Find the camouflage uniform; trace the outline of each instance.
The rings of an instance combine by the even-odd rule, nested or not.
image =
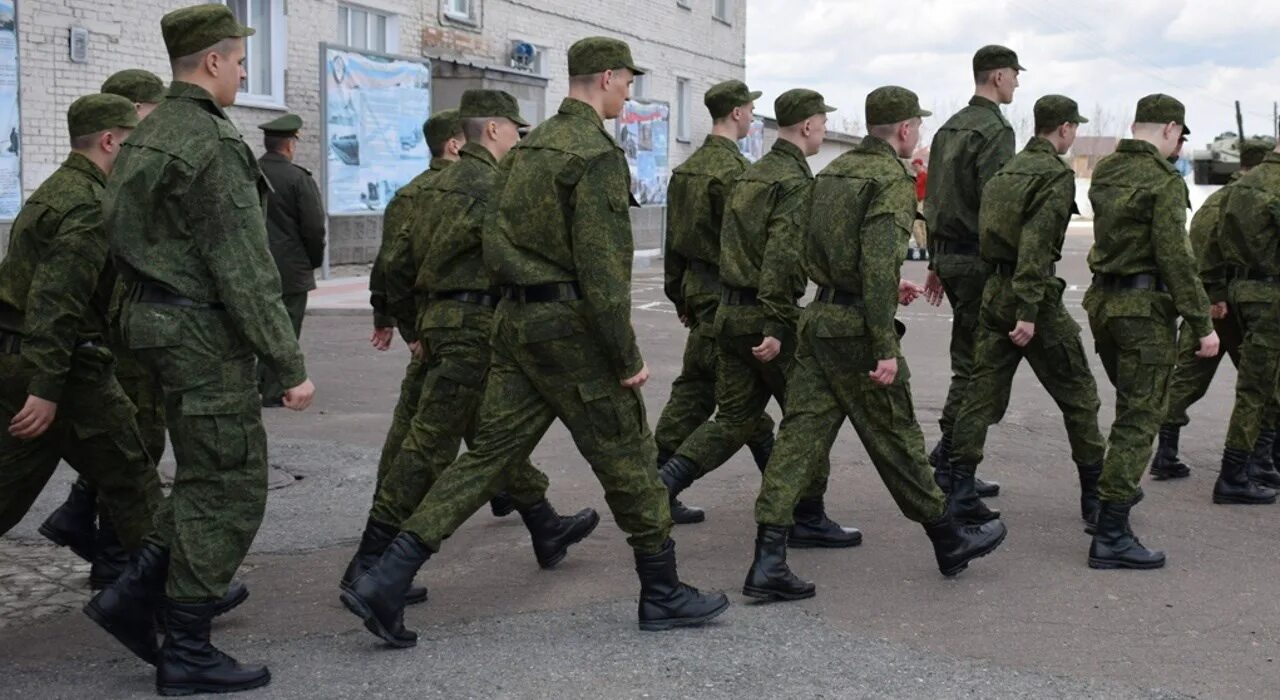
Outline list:
[[[6,427],[31,395],[58,403],[54,422],[41,436],[23,441],[0,430],[0,535],[19,523],[62,459],[99,487],[100,496],[125,547],[137,548],[151,528],[153,512],[161,500],[159,481],[134,420],[134,409],[114,376],[112,356],[105,346],[108,330],[108,313],[114,274],[107,262],[107,232],[103,225],[100,201],[107,175],[87,157],[74,152],[28,199],[15,221],[6,255],[0,265],[0,419]],[[117,95],[109,98],[131,112],[133,105]]]
[[[163,386],[177,469],[173,490],[155,519],[159,543],[170,546],[166,596],[185,603],[220,599],[255,536],[265,506],[267,473],[266,442],[256,384],[255,355],[270,365],[285,386],[294,387],[306,381],[303,357],[279,294],[280,278],[268,250],[262,203],[268,186],[240,133],[207,91],[193,84],[174,81],[165,100],[133,133],[119,156],[104,200],[113,256],[131,289],[122,320],[124,339]]]
[[[943,515],[946,500],[931,477],[921,429],[915,418],[909,384],[909,370],[901,353],[895,318],[900,270],[915,215],[914,182],[889,143],[870,135],[852,152],[841,155],[819,174],[813,187],[813,205],[805,241],[788,240],[787,247],[804,250],[805,269],[819,286],[818,298],[800,314],[798,350],[788,379],[787,402],[774,454],[765,472],[754,513],[761,525],[792,525],[792,507],[828,473],[830,449],[846,416],[850,419],[880,476],[904,514],[915,522],[932,522]],[[885,388],[867,376],[879,359],[896,358],[900,368],[893,384]]]
[[[1061,301],[1066,282],[1054,275],[1075,201],[1075,177],[1049,141],[1033,137],[1024,149],[992,177],[983,191],[980,221],[982,259],[995,271],[985,285],[975,346],[974,369],[952,432],[951,463],[970,474],[983,459],[983,448],[989,426],[999,422],[1007,409],[1014,374],[1024,358],[1062,411],[1074,462],[1081,467],[1101,465],[1106,448],[1096,420],[1100,402],[1080,337],[1080,328]],[[1035,322],[1035,335],[1025,347],[1017,347],[1008,335],[1019,321]]]
[[[671,394],[654,431],[660,460],[674,453],[691,434],[711,417],[716,407],[715,391],[717,346],[714,331],[714,322],[720,300],[721,289],[719,277],[720,231],[726,200],[734,179],[750,165],[731,139],[709,134],[701,148],[673,171],[668,189],[668,241],[664,261],[666,294],[691,329],[685,345],[681,372],[672,385]],[[753,445],[763,444],[772,439],[773,420],[762,412],[749,442]]]
[[[506,287],[493,319],[492,360],[479,412],[474,449],[461,455],[444,472],[402,527],[434,550],[495,491],[503,477],[529,455],[554,419],[563,422],[604,487],[610,508],[633,548],[642,553],[660,553],[668,540],[671,524],[666,492],[652,467],[656,456],[640,390],[623,388],[619,381],[636,375],[644,366],[630,321],[630,275],[634,250],[629,218],[629,173],[624,156],[592,106],[567,98],[556,115],[535,129],[504,158],[492,191],[497,193],[483,236],[484,259],[494,282]]]
[[[1123,139],[1114,154],[1103,159],[1095,170],[1089,195],[1095,215],[1095,242],[1088,259],[1095,278],[1083,301],[1103,366],[1116,391],[1116,415],[1110,432],[1099,491],[1102,502],[1132,503],[1138,495],[1138,482],[1152,453],[1152,441],[1167,409],[1167,390],[1176,355],[1176,318],[1181,315],[1196,338],[1207,336],[1212,329],[1208,313],[1208,299],[1197,275],[1194,260],[1186,238],[1185,217],[1188,201],[1186,186],[1174,168],[1161,157],[1155,147],[1141,140]]]

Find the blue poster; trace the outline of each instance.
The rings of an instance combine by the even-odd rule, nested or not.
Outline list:
[[[665,103],[628,100],[616,121],[618,142],[623,147],[630,170],[632,195],[641,206],[665,206],[667,185],[670,178],[669,151],[669,106]]]
[[[13,0],[0,0],[0,219],[8,220],[15,219],[22,203],[22,191],[20,173],[20,119],[18,77],[18,52],[15,9]]]

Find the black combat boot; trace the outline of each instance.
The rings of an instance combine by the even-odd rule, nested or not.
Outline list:
[[[1088,566],[1095,569],[1154,569],[1163,567],[1165,563],[1164,552],[1146,549],[1133,533],[1129,524],[1129,516],[1133,503],[1122,504],[1102,501],[1098,521],[1089,552]]]
[[[947,499],[948,513],[961,522],[979,524],[1000,518],[999,511],[988,508],[976,492],[975,478],[971,469],[953,464],[950,479],[951,490]]]
[[[754,558],[743,588],[743,594],[748,597],[769,600],[796,600],[814,597],[816,588],[813,583],[798,578],[788,567],[786,560],[788,528],[763,524],[758,526]]]
[[[730,605],[727,597],[721,593],[704,594],[697,589],[681,582],[678,577],[674,542],[669,539],[658,553],[650,554],[635,553],[636,569],[641,585],[638,608],[639,628],[646,631],[662,631],[679,627],[698,626],[721,614]]]
[[[550,569],[564,559],[570,546],[584,539],[596,528],[600,519],[595,509],[587,508],[572,516],[560,516],[546,499],[532,506],[518,508],[522,519],[530,534],[537,562],[541,568]]]
[[[68,496],[64,503],[52,512],[38,528],[40,534],[60,546],[66,546],[76,555],[87,562],[93,563],[96,532],[95,520],[97,516],[96,491],[84,478],[79,478],[72,485]]]
[[[1150,468],[1150,473],[1153,479],[1158,481],[1189,477],[1190,471],[1188,467],[1178,458],[1180,426],[1167,424],[1161,426],[1158,435],[1158,441],[1155,455]]]
[[[993,551],[1000,545],[1007,535],[1007,527],[1003,522],[996,520],[980,524],[968,524],[958,521],[948,513],[932,522],[923,524],[924,529],[933,545],[936,559],[940,572],[947,577],[956,575],[965,569],[972,560],[985,556]]]
[[[845,528],[830,519],[825,512],[823,498],[802,499],[798,502],[793,511],[794,524],[790,530],[789,543],[793,548],[841,548],[857,546],[862,543],[862,533],[854,528]]]
[[[492,514],[496,517],[504,517],[516,511],[516,504],[507,492],[501,492],[492,497],[489,503]]]
[[[1098,484],[1102,470],[1102,463],[1090,465],[1077,465],[1079,480],[1081,489],[1080,500],[1081,517],[1087,524],[1096,525],[1100,504],[1098,492]]]
[[[1280,471],[1277,471],[1273,456],[1274,443],[1276,442],[1276,431],[1272,429],[1264,429],[1259,433],[1254,450],[1248,460],[1247,469],[1248,478],[1258,485],[1273,489],[1280,489]]]
[[[89,581],[92,590],[101,590],[118,578],[128,564],[129,558],[128,553],[121,544],[109,516],[104,512],[99,518],[95,539]]]
[[[951,490],[951,474],[949,468],[951,441],[950,435],[944,433],[929,455],[929,461],[935,471],[934,476],[935,482],[945,494],[949,494]],[[989,498],[998,497],[1000,490],[1000,485],[995,482],[987,482],[974,476],[975,491],[980,498]]]
[[[770,432],[766,437],[757,442],[749,442],[748,447],[755,463],[759,471],[763,474],[771,457],[775,441],[775,436]]]
[[[679,493],[692,484],[696,477],[695,472],[696,466],[689,459],[679,455],[673,455],[670,459],[663,463],[659,469],[659,474],[669,493],[671,514],[673,523],[678,524],[689,524],[703,522],[705,518],[705,513],[702,509],[688,506],[680,502],[677,497]]]
[[[109,633],[140,658],[150,664],[155,664],[157,656],[156,633],[156,612],[161,603],[168,569],[169,552],[154,543],[146,543],[133,554],[128,565],[116,580],[94,596],[84,607],[84,612],[97,624]]]
[[[406,596],[419,569],[431,557],[432,551],[413,534],[402,532],[396,536],[375,565],[360,576],[340,595],[340,600],[349,611],[363,619],[366,628],[395,648],[406,648],[416,646],[418,633],[404,628],[403,619]]]
[[[369,518],[356,553],[344,573],[340,582],[340,590],[349,590],[352,583],[367,570],[374,566],[398,533],[397,529]],[[405,604],[412,605],[426,601],[428,597],[427,587],[411,586],[405,596]]]
[[[263,665],[242,665],[210,643],[211,619],[218,614],[217,608],[220,603],[181,603],[167,598],[164,604],[164,623],[166,634],[156,666],[156,689],[161,696],[181,696],[199,693],[223,693],[247,690],[267,685],[271,679],[270,671]]]
[[[1255,483],[1249,479],[1246,463],[1249,455],[1245,450],[1226,448],[1223,454],[1221,470],[1213,490],[1213,504],[1239,504],[1250,505],[1275,503],[1278,494],[1275,490]]]

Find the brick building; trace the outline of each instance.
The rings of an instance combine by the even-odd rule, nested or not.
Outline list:
[[[516,94],[527,117],[536,122],[554,113],[568,89],[566,50],[577,38],[601,33],[629,41],[636,62],[649,73],[637,82],[635,96],[668,102],[671,107],[670,164],[678,164],[696,148],[711,127],[700,97],[716,81],[745,77],[745,0],[319,0],[224,0],[243,21],[259,30],[249,43],[248,82],[237,106],[228,110],[251,145],[260,150],[261,139],[255,125],[288,111],[300,114],[308,126],[299,145],[298,162],[319,174],[329,153],[321,138],[321,43],[328,43],[432,60],[433,109],[455,106],[465,88],[498,87]],[[20,96],[21,187],[24,198],[59,165],[66,153],[65,110],[76,97],[95,91],[109,74],[122,68],[143,67],[167,79],[169,71],[159,27],[161,15],[194,0],[16,0]],[[330,217],[331,262],[366,262],[372,259],[380,234],[380,216]],[[633,210],[638,247],[656,247],[661,239],[662,208]],[[9,221],[0,223],[0,251],[7,240]],[[512,59],[518,44],[526,45],[521,62]]]

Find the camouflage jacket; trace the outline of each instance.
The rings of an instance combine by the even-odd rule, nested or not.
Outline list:
[[[484,265],[482,247],[482,234],[498,160],[481,144],[469,143],[462,148],[460,160],[429,183],[422,191],[417,200],[420,216],[409,225],[409,243],[416,270],[415,290],[420,295],[432,292],[461,291],[488,291],[493,286]]]
[[[399,255],[403,246],[407,244],[407,234],[404,230],[406,224],[414,218],[416,198],[431,180],[453,162],[443,158],[433,158],[428,168],[398,190],[384,210],[381,243],[370,274],[369,287],[371,295],[370,301],[373,311],[375,328],[385,328],[400,325],[402,336],[413,323],[413,318],[395,319],[388,310],[390,293],[387,282],[386,272],[389,261]],[[411,297],[411,284],[394,289],[396,299]],[[411,337],[405,336],[406,341],[411,341]]]
[[[237,334],[276,371],[285,387],[293,387],[306,379],[304,360],[280,296],[280,278],[268,249],[262,201],[269,188],[251,151],[232,122],[204,88],[174,80],[164,101],[138,126],[124,144],[113,169],[103,201],[112,254],[126,282],[147,281],[199,302],[222,302]]]
[[[854,149],[838,157],[818,174],[813,187],[813,202],[804,249],[804,266],[810,278],[820,285],[861,296],[866,329],[874,356],[880,360],[899,355],[899,339],[894,322],[898,300],[899,278],[916,212],[914,180],[888,143],[874,136],[868,136]]]
[[[326,218],[319,189],[309,170],[295,164],[280,154],[268,152],[259,159],[259,167],[273,188],[267,198],[266,219],[270,250],[280,276],[282,292],[286,294],[305,292],[316,288],[313,271],[323,264],[325,244],[325,226]]]
[[[1227,286],[1233,271],[1228,269],[1224,262],[1218,235],[1221,218],[1221,210],[1228,188],[1224,187],[1209,195],[1193,215],[1190,224],[1190,242],[1197,261],[1198,269],[1207,294],[1212,303],[1227,301]],[[1242,174],[1238,172],[1231,175],[1230,183],[1236,182]]]
[[[975,95],[967,106],[947,120],[935,135],[931,143],[924,213],[930,245],[940,240],[977,243],[980,201],[985,184],[1014,156],[1016,145],[1014,131],[995,102]]]
[[[666,295],[680,311],[686,311],[683,287],[685,274],[692,259],[718,266],[720,258],[720,232],[727,196],[734,179],[748,167],[749,162],[740,152],[736,143],[722,136],[708,135],[703,145],[682,164],[673,170],[667,192],[667,244],[664,261]]]
[[[735,182],[729,198],[721,232],[720,272],[722,283],[737,288],[756,289],[766,317],[760,332],[765,336],[782,339],[794,331],[800,310],[796,303],[805,291],[806,281],[800,258],[800,247],[808,216],[813,178],[805,156],[797,146],[780,138],[766,155],[748,168]]]
[[[568,97],[561,104],[558,113],[534,129],[502,160],[493,189],[492,219],[484,228],[483,255],[495,284],[523,286],[578,281],[583,295],[586,319],[619,379],[634,376],[644,366],[631,323],[631,273],[635,251],[630,222],[630,172],[623,153],[592,106]]]
[[[981,255],[987,262],[1013,264],[1012,291],[1018,299],[1017,320],[1035,322],[1040,310],[1060,299],[1063,285],[1054,275],[1054,263],[1059,260],[1071,215],[1075,209],[1075,174],[1059,156],[1054,146],[1044,139],[1033,137],[1024,149],[997,172],[984,188],[979,218]]]
[[[1280,154],[1271,151],[1263,161],[1224,190],[1226,194],[1222,205],[1218,239],[1225,266],[1233,269],[1238,280],[1245,274],[1280,276]]]
[[[103,341],[106,333],[108,308],[115,275],[108,263],[108,242],[100,202],[107,175],[84,155],[74,153],[29,197],[14,222],[6,255],[0,263],[0,328],[23,334],[22,355],[36,369],[27,392],[50,401],[59,402],[78,342]]]
[[[1209,302],[1197,273],[1186,230],[1186,212],[1189,200],[1186,184],[1174,168],[1161,156],[1153,145],[1140,140],[1124,139],[1119,142],[1115,153],[1102,159],[1095,168],[1089,193],[1094,213],[1094,244],[1087,259],[1094,274],[1125,276],[1147,273],[1157,275],[1170,290],[1177,311],[1186,320],[1198,337],[1205,337],[1212,329],[1208,313]]]

